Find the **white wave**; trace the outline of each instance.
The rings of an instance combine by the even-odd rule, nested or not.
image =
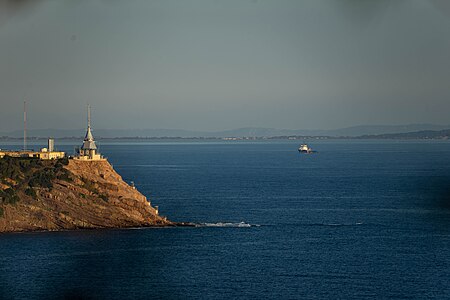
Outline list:
[[[362,225],[365,223],[361,222],[358,222],[354,223],[327,223],[319,224],[322,226],[349,226]]]
[[[202,227],[257,227],[261,225],[253,225],[248,223],[242,222],[238,223],[226,222],[219,222],[215,223],[201,223],[197,226]]]

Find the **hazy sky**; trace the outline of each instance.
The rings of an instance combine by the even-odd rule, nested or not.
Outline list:
[[[22,103],[25,98],[29,103],[29,128],[81,128],[85,126],[85,108],[87,101],[93,106],[93,128],[179,128],[197,130],[219,130],[250,126],[298,129],[324,129],[366,124],[450,123],[450,1],[428,0],[371,0],[251,1],[239,0],[169,1],[16,1],[0,1],[0,132],[22,128]]]

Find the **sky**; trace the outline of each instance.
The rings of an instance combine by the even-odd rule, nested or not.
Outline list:
[[[36,129],[52,128],[75,129],[84,127],[87,102],[92,106],[92,126],[99,129],[171,128],[210,131],[247,127],[267,127],[291,129],[333,129],[356,125],[429,123],[450,125],[450,0],[315,0],[305,1],[271,0],[243,0],[79,1],[0,0],[0,132],[22,129],[23,100],[28,102],[28,127]]]

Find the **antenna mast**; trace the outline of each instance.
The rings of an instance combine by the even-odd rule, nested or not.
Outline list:
[[[88,103],[87,108],[87,116],[88,128],[90,128],[91,118],[90,106]]]
[[[27,148],[26,137],[26,130],[27,116],[26,105],[26,101],[24,101],[24,136],[23,145],[23,149],[25,152]]]

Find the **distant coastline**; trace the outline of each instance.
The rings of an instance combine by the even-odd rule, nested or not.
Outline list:
[[[238,140],[284,140],[288,139],[295,140],[340,139],[448,139],[450,135],[450,125],[422,124],[409,124],[407,125],[362,125],[336,129],[322,130],[312,130],[306,129],[302,130],[254,127],[250,127],[240,128],[222,131],[198,131],[178,129],[96,129],[94,133],[98,140],[115,141],[142,141],[161,140],[165,141],[174,140],[186,141],[191,140],[195,141]],[[85,130],[61,129],[49,129],[29,129],[27,133],[30,141],[36,140],[37,141],[45,140],[50,137],[68,141],[79,140],[84,137],[79,134]],[[17,130],[9,132],[0,132],[0,140],[5,141],[13,141],[23,139],[23,130]]]
[[[298,137],[302,139],[307,138],[317,139],[318,138],[371,138],[381,135],[426,132],[435,136],[435,132],[449,130],[450,124],[439,125],[433,124],[408,124],[406,125],[363,125],[334,129],[286,129],[262,127],[248,127],[217,131],[204,131],[180,129],[149,128],[133,129],[97,129],[93,132],[97,138],[108,139],[231,139],[265,139],[270,138],[281,139]],[[79,135],[85,129],[57,129],[53,128],[41,129],[28,128],[26,136],[46,139],[49,137],[60,139],[79,139],[83,137]],[[16,130],[8,132],[4,131],[0,132],[0,137],[9,138],[23,138],[23,130]]]
[[[450,139],[450,129],[444,130],[425,130],[401,133],[376,134],[352,136],[332,136],[312,135],[306,136],[302,135],[256,136],[242,136],[214,137],[194,136],[190,137],[174,136],[129,136],[107,137],[98,137],[98,140],[109,141],[172,141],[187,141],[191,140],[196,141],[237,141],[266,140],[336,140],[351,139],[355,140],[370,139],[403,140],[445,140]],[[0,136],[0,141],[21,141],[23,137]],[[77,141],[83,137],[79,136],[68,136],[66,137],[59,137],[58,140],[73,141]],[[28,137],[28,141],[43,141],[47,139],[47,137],[34,137]]]

